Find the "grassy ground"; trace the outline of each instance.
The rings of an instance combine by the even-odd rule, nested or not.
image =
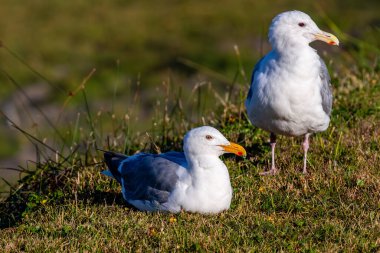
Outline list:
[[[326,132],[313,136],[309,162],[310,174],[305,176],[300,173],[302,154],[298,139],[280,138],[277,153],[280,174],[273,177],[261,177],[257,174],[268,166],[269,150],[266,140],[267,134],[250,126],[243,115],[231,105],[227,113],[229,117],[218,116],[215,122],[229,138],[247,147],[249,155],[247,159],[228,157],[224,158],[230,170],[234,194],[231,209],[215,216],[203,216],[198,214],[182,213],[174,215],[159,213],[152,214],[139,212],[125,205],[121,197],[119,186],[100,174],[103,164],[95,164],[102,158],[92,150],[86,158],[77,154],[70,157],[67,162],[59,159],[42,164],[37,171],[25,177],[19,189],[1,207],[0,247],[6,252],[23,251],[126,251],[247,251],[268,252],[272,251],[327,252],[378,252],[380,248],[380,193],[379,166],[380,134],[379,125],[380,95],[378,65],[370,69],[363,69],[357,72],[351,70],[336,77],[334,93],[336,98],[330,127]],[[169,134],[165,139],[152,137],[150,146],[144,148],[153,151],[155,144],[164,148],[178,148],[178,140]],[[179,132],[170,127],[171,131]]]
[[[38,147],[35,161],[19,168],[25,177],[12,190],[12,196],[0,203],[0,249],[5,252],[75,251],[144,252],[151,251],[200,252],[204,251],[217,252],[243,251],[264,252],[380,252],[380,246],[380,129],[380,82],[378,56],[378,45],[374,41],[380,33],[359,28],[364,37],[352,37],[338,29],[326,18],[321,21],[330,26],[342,41],[343,48],[325,57],[331,70],[334,89],[334,108],[330,128],[323,133],[312,136],[308,163],[310,175],[301,175],[302,155],[299,139],[279,137],[277,152],[277,164],[281,172],[275,177],[260,177],[258,173],[267,168],[270,158],[267,133],[253,127],[248,123],[243,107],[243,100],[247,91],[245,70],[254,63],[247,52],[249,47],[243,43],[240,57],[233,49],[233,42],[228,56],[224,46],[199,50],[191,47],[202,42],[226,41],[218,29],[204,38],[207,31],[198,26],[209,19],[218,24],[212,13],[213,4],[203,3],[204,11],[186,26],[168,26],[175,35],[183,27],[193,40],[179,54],[173,53],[167,60],[181,54],[193,60],[184,63],[193,68],[188,78],[180,69],[173,70],[173,74],[158,71],[151,75],[164,76],[156,87],[140,85],[139,77],[127,82],[120,73],[128,70],[111,68],[99,76],[94,75],[88,82],[101,83],[103,77],[109,83],[119,82],[131,84],[134,89],[123,97],[117,97],[124,89],[114,91],[111,84],[103,92],[113,100],[105,101],[89,88],[76,89],[82,78],[69,83],[75,94],[71,97],[61,96],[60,105],[65,104],[65,114],[72,114],[70,119],[63,116],[57,129],[50,127],[47,133],[23,127],[18,131]],[[204,124],[209,124],[218,128],[230,139],[246,147],[249,155],[246,159],[223,156],[230,172],[234,195],[231,209],[218,215],[210,216],[188,213],[172,214],[139,212],[124,203],[118,185],[99,173],[104,167],[101,155],[95,148],[111,149],[132,154],[138,151],[156,152],[181,149],[182,137],[186,130]],[[159,25],[160,15],[138,11],[146,3],[142,1],[120,9],[117,15],[108,14],[107,18],[119,23],[124,10],[129,10],[137,20],[144,20],[139,27],[136,39],[149,37],[148,23]],[[357,22],[369,19],[376,10],[366,10],[367,15],[357,15],[364,18],[339,21],[337,8],[332,2],[331,16],[346,33]],[[136,105],[145,104],[153,118],[141,132],[135,126],[146,111]],[[189,16],[197,5],[176,4],[170,14],[183,9]],[[152,66],[137,65],[133,67],[154,70],[160,60],[160,54],[153,50]],[[28,66],[41,66],[43,58],[27,55]],[[58,14],[45,29],[47,34],[54,34],[49,30],[62,24]],[[89,6],[83,3],[80,7],[94,14],[109,6]],[[219,3],[228,21],[236,18],[225,5]],[[74,49],[95,56],[93,48],[79,47]],[[231,6],[242,11],[248,2],[241,1]],[[269,18],[271,5],[256,3],[255,8],[267,9]],[[42,15],[47,10],[37,4],[30,7]],[[348,15],[350,6],[356,6],[355,1],[347,1],[346,9],[340,10]],[[247,29],[239,27],[230,37],[238,37]],[[128,103],[128,110],[117,110],[118,103]],[[105,63],[101,58],[84,58],[90,62]],[[79,115],[67,109],[69,106],[81,108]],[[140,55],[143,63],[148,61],[150,53]],[[72,11],[73,6],[62,4],[59,8]],[[288,7],[277,3],[274,12]],[[143,96],[154,96],[149,102],[141,101]],[[72,23],[79,22],[81,15],[74,15]],[[74,26],[79,39],[83,29]],[[22,85],[28,77],[22,75],[18,81]],[[95,31],[93,40],[104,38]],[[54,61],[54,57],[46,52],[48,62]],[[161,32],[151,36],[156,43]],[[316,11],[311,5],[305,4],[303,8]],[[119,48],[121,40],[115,40],[114,48]],[[43,49],[53,52],[57,45]],[[163,61],[165,67],[172,66],[170,62]],[[218,58],[205,55],[209,51]],[[226,63],[218,66],[221,57]],[[115,74],[117,80],[106,78]],[[87,68],[80,64],[72,68]],[[243,17],[238,23],[247,24]],[[6,41],[18,40],[10,36]],[[68,46],[63,42],[61,50]],[[167,19],[176,19],[168,14]],[[45,43],[55,40],[47,38]],[[188,57],[195,51],[194,58]]]

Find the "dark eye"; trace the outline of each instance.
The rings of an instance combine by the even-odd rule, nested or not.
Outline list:
[[[210,135],[206,135],[206,137],[204,137],[208,140],[212,140],[214,138]]]
[[[301,22],[297,24],[301,27],[304,27],[305,25],[305,23]]]

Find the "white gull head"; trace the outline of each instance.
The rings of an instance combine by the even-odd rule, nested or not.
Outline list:
[[[229,141],[216,129],[212,127],[208,126],[202,126],[191,130],[185,135],[184,140],[184,145],[183,147],[185,155],[189,158],[189,156],[193,156],[197,157],[206,155],[209,156],[219,156],[225,153],[234,153],[237,155],[241,156],[245,155],[245,151],[243,150],[235,144]]]
[[[275,17],[272,21],[269,31],[269,41],[275,50],[281,51],[288,48],[296,46],[306,46],[310,43],[316,40],[320,40],[325,42],[331,45],[339,45],[339,40],[332,34],[320,30],[313,20],[310,17],[310,16],[300,11],[293,11],[283,12]]]

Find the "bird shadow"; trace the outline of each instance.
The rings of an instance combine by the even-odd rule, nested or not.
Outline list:
[[[246,148],[247,154],[247,158],[258,156],[268,152],[270,149],[269,143],[256,143],[251,146]]]
[[[92,205],[117,205],[129,207],[130,206],[123,198],[121,193],[119,192],[109,192],[98,190],[94,190],[92,191],[85,191],[77,195],[77,200],[78,200],[85,204]]]
[[[266,164],[266,156],[270,150],[270,148],[269,143],[257,143],[246,148],[247,154],[246,160],[247,158],[254,166]]]
[[[11,195],[4,201],[0,202],[0,230],[3,229],[14,227],[19,225],[28,209],[31,206],[28,206],[28,198],[24,196],[18,195]],[[82,203],[85,205],[113,205],[122,207],[126,207],[134,210],[138,210],[126,202],[120,192],[109,192],[98,190],[90,190],[88,191],[84,191],[70,197],[71,201],[77,201]],[[54,205],[59,204],[60,200],[52,204]]]
[[[10,196],[9,198],[4,201],[0,202],[0,230],[3,229],[15,226],[22,219],[22,215],[26,209],[27,207],[27,202],[24,200],[15,196]]]

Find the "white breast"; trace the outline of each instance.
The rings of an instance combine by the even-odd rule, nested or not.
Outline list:
[[[186,177],[182,173],[182,177],[179,181],[175,190],[171,195],[169,201],[178,203],[184,210],[192,212],[209,213],[217,213],[228,209],[230,205],[232,197],[232,188],[230,182],[228,170],[222,161],[218,158],[218,162],[212,167],[205,168],[203,167],[196,168],[196,173],[190,174]]]
[[[263,67],[258,70],[253,81],[252,96],[247,107],[248,115],[253,125],[274,133],[279,134],[294,136],[302,135],[307,133],[323,131],[328,127],[329,121],[329,116],[323,111],[321,93],[320,95],[321,80],[319,74],[319,59],[317,54],[309,54],[309,57],[301,59],[297,61],[287,61],[275,56],[273,52],[267,55],[268,60],[263,62]],[[293,62],[291,65],[287,62]]]

